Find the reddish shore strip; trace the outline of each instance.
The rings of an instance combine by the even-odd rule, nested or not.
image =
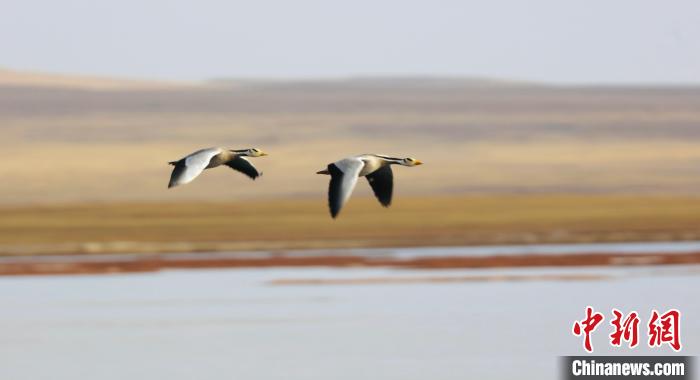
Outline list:
[[[158,255],[126,255],[122,258],[106,258],[102,260],[91,260],[78,256],[54,261],[46,257],[35,260],[23,258],[14,262],[10,259],[0,262],[0,275],[53,275],[151,272],[167,269],[212,268],[306,267],[318,266],[333,267],[386,267],[418,269],[491,268],[531,267],[615,266],[664,265],[700,264],[700,252],[688,253],[624,254],[607,254],[595,253],[585,254],[490,256],[469,257],[465,256],[421,257],[406,259],[400,259],[389,257],[373,257],[357,255],[327,255],[309,256],[263,255],[259,258],[250,256],[240,257],[203,257],[199,258],[194,255],[184,258],[171,259],[168,254]]]

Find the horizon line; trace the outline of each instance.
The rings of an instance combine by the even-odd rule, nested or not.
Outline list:
[[[215,85],[219,82],[265,82],[278,83],[309,82],[334,82],[372,80],[417,80],[440,81],[470,81],[493,85],[500,85],[554,87],[622,87],[645,88],[668,87],[680,88],[689,87],[700,87],[700,82],[678,82],[674,81],[662,82],[598,81],[548,81],[532,79],[501,77],[482,75],[419,73],[365,73],[338,75],[297,76],[278,76],[274,75],[260,76],[213,75],[202,79],[177,79],[169,78],[124,76],[117,74],[113,74],[37,70],[25,69],[18,69],[0,65],[0,73],[5,72],[27,75],[54,76],[58,78],[65,77],[78,80],[82,78],[96,80],[105,80],[119,82],[130,82],[153,83],[181,85]]]

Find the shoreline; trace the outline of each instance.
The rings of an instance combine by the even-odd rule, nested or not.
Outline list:
[[[140,255],[136,254],[75,256],[4,257],[0,262],[0,276],[105,274],[154,272],[171,269],[261,268],[278,267],[380,267],[400,269],[424,269],[428,270],[455,269],[549,267],[624,266],[677,265],[700,264],[700,251],[693,252],[611,253],[539,254],[468,256],[451,255],[403,257],[390,255],[346,254],[334,254],[327,252],[303,255],[286,252],[266,252],[222,255],[192,254],[181,255],[175,254],[156,254]]]

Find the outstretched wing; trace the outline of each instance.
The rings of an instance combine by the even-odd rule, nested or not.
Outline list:
[[[329,205],[331,216],[335,218],[349,198],[357,182],[359,174],[364,165],[364,161],[358,158],[347,158],[328,165],[328,170],[331,176],[328,195],[329,197]]]
[[[261,175],[257,170],[248,160],[241,156],[236,156],[235,158],[227,162],[226,165],[233,169],[242,173],[254,180]]]
[[[209,164],[212,158],[221,152],[221,150],[217,148],[210,148],[195,152],[176,162],[175,167],[172,173],[168,187],[170,188],[176,186],[188,183],[195,179]]]
[[[365,176],[366,177],[375,195],[379,201],[384,207],[388,207],[391,203],[393,190],[393,173],[390,166],[386,165],[375,171]]]

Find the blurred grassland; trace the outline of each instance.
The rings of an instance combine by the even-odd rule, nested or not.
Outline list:
[[[155,252],[343,247],[700,239],[700,124],[700,87],[571,87],[451,78],[378,78],[314,81],[224,81],[195,84],[116,83],[110,80],[61,77],[53,81],[41,76],[0,76],[0,254],[108,252]],[[427,163],[417,168],[395,168],[395,203],[389,211],[377,206],[364,179],[359,182],[353,198],[339,219],[331,222],[326,209],[328,178],[314,173],[341,157],[368,152],[415,157]],[[208,145],[235,148],[259,147],[271,154],[251,161],[265,174],[255,182],[225,167],[207,171],[191,184],[166,190],[171,168],[166,163]]]
[[[549,195],[489,196],[404,197],[397,199],[390,210],[382,208],[373,198],[352,199],[337,220],[330,220],[324,200],[277,200],[213,203],[191,202],[161,204],[147,203],[99,204],[5,207],[0,210],[0,254],[173,252],[311,248],[328,248],[533,243],[669,240],[700,239],[700,197],[585,195]]]

